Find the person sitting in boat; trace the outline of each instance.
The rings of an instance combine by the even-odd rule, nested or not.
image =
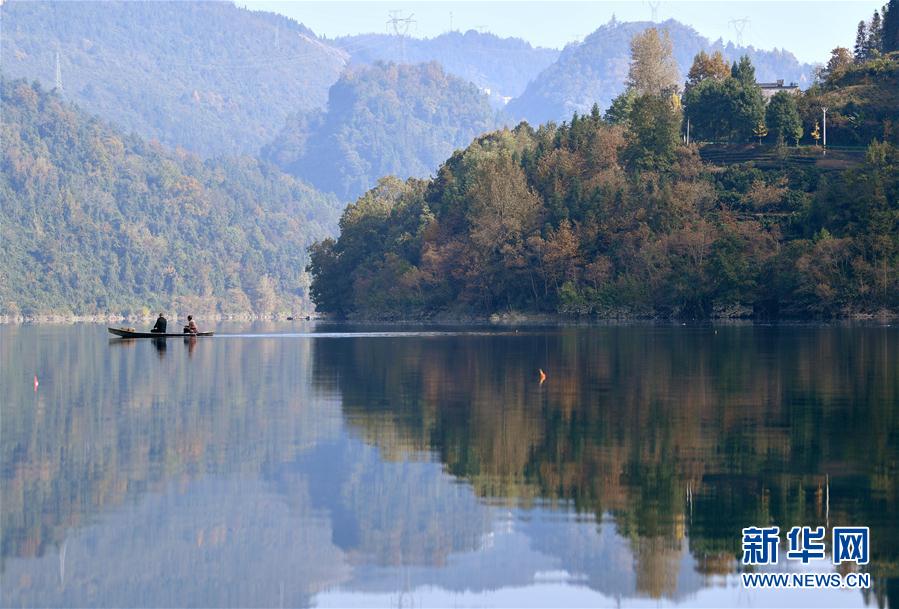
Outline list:
[[[167,321],[162,312],[158,317],[154,326],[151,331],[153,333],[166,333]]]
[[[187,319],[188,323],[183,329],[184,333],[194,334],[198,333],[197,325],[192,316],[193,315],[188,315]]]

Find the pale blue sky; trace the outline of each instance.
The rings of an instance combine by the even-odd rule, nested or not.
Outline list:
[[[620,21],[647,20],[652,16],[649,3],[642,0],[616,1],[536,1],[526,2],[509,0],[482,2],[458,0],[450,1],[386,2],[379,0],[346,2],[338,1],[301,2],[262,0],[236,0],[239,5],[281,13],[302,22],[317,33],[328,37],[367,32],[384,32],[389,10],[399,9],[402,16],[414,13],[415,23],[409,33],[417,37],[433,37],[450,29],[450,13],[454,30],[482,29],[504,36],[517,36],[537,45],[560,48],[569,42],[579,40],[609,20],[613,12]],[[885,0],[812,0],[780,2],[769,0],[727,2],[706,0],[659,2],[658,18],[662,20],[672,17],[690,25],[711,39],[737,40],[731,21],[746,17],[750,20],[743,33],[744,43],[767,49],[776,47],[789,49],[803,62],[825,62],[832,47],[853,45],[858,20],[869,20],[874,10],[884,4]]]

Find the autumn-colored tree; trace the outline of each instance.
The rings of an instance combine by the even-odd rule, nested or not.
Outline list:
[[[820,141],[821,135],[820,126],[818,121],[816,118],[813,129],[809,135],[814,139],[816,147],[818,144],[819,139]]]
[[[853,64],[853,58],[851,52],[846,47],[836,47],[831,51],[831,55],[826,65],[826,70],[829,75],[835,75],[843,71]]]
[[[507,242],[520,240],[532,228],[536,225],[539,208],[539,200],[529,187],[522,168],[504,151],[484,158],[475,170],[467,195],[469,200],[469,217],[472,228],[471,235],[473,242],[486,250],[498,250]]]
[[[543,252],[543,262],[547,283],[551,283],[557,291],[565,281],[573,281],[577,279],[578,268],[582,263],[579,251],[579,243],[577,235],[570,221],[564,220],[557,229],[551,229],[545,241]]]
[[[660,95],[676,88],[679,82],[679,71],[673,56],[673,49],[671,40],[667,30],[660,31],[655,28],[649,28],[641,33],[634,36],[631,42],[631,60],[627,82],[628,86],[641,95]]]
[[[689,90],[692,87],[707,79],[722,80],[730,76],[730,67],[719,50],[710,55],[704,51],[700,51],[694,58],[693,63],[688,73],[685,89]]]
[[[768,130],[763,119],[757,123],[757,124],[753,131],[754,135],[758,138],[760,145],[763,139],[768,135]]]

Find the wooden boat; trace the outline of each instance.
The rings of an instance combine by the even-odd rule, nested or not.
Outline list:
[[[215,334],[211,331],[207,332],[189,333],[163,333],[141,332],[126,328],[118,328],[108,327],[108,331],[112,334],[124,338],[174,338],[181,337],[185,338],[198,337],[209,337]]]

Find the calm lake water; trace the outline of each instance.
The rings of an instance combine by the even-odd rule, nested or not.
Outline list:
[[[415,328],[357,328],[300,324],[218,324],[215,338],[157,342],[110,339],[103,326],[0,326],[2,409],[2,556],[0,584],[2,606],[230,606],[722,606],[899,606],[899,329],[880,327],[613,327],[532,329],[474,328],[418,334]],[[871,527],[870,591],[746,591],[739,580],[742,527],[767,524]],[[829,555],[803,570],[833,572]],[[776,571],[804,569],[782,556]]]

